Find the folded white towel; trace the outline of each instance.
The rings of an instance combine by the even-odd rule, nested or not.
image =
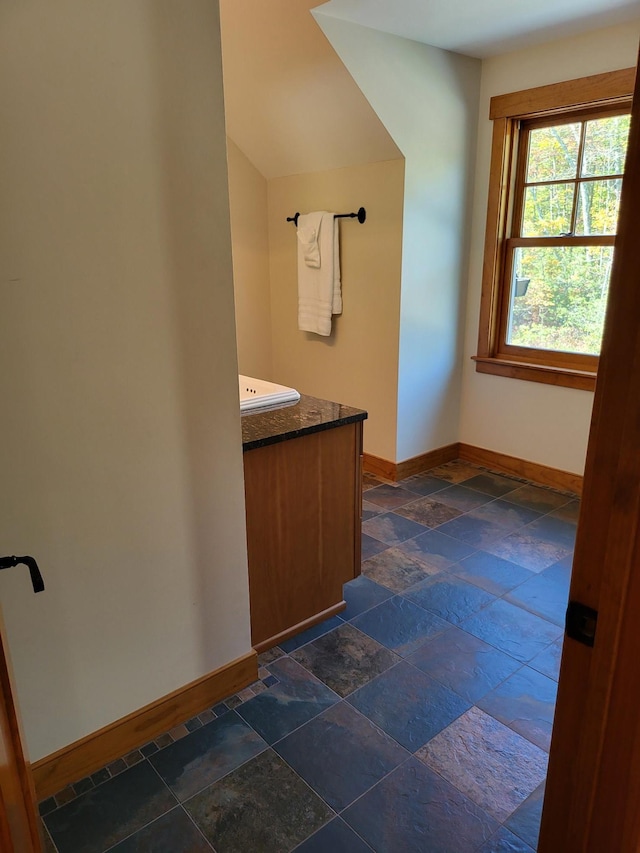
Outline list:
[[[321,211],[299,216],[297,231],[297,235],[300,249],[302,253],[305,264],[309,267],[314,268],[320,268],[321,264],[320,248],[319,243],[320,228],[323,214]]]
[[[300,216],[298,222],[298,329],[326,336],[331,335],[331,319],[333,314],[340,314],[342,310],[341,285],[340,280],[338,222],[333,213],[323,211]],[[313,265],[316,257],[314,243],[318,246],[318,266],[310,265],[308,258]],[[316,233],[311,237],[311,230]]]

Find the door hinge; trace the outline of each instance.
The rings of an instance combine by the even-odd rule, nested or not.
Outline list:
[[[593,648],[595,636],[598,615],[597,611],[585,605],[575,601],[570,601],[567,608],[566,615],[565,629],[567,636],[588,646]]]

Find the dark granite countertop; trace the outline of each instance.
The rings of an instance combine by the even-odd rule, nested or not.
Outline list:
[[[366,411],[302,394],[299,402],[270,409],[264,409],[246,413],[241,416],[243,444],[244,451],[276,443],[304,435],[337,427],[366,419],[368,415]]]

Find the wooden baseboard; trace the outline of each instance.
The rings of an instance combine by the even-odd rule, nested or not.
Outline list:
[[[320,623],[346,609],[346,602],[342,599],[341,601],[327,609],[274,636],[255,645],[254,648],[257,653],[260,653],[275,646],[291,637]]]
[[[401,480],[413,475],[444,464],[457,459],[459,455],[458,448],[457,442],[433,450],[401,462],[396,465],[396,480]]]
[[[582,494],[583,476],[494,451],[466,444],[459,443],[459,455],[460,459],[530,480],[537,483],[580,495]]]
[[[453,443],[398,463],[395,463],[367,453],[363,453],[363,470],[368,473],[395,482],[458,458],[458,443]]]
[[[257,680],[257,654],[253,650],[242,657],[81,739],[34,763],[31,767],[38,799],[42,800],[103,767],[117,758],[141,746]]]
[[[537,483],[580,495],[582,494],[583,476],[494,451],[463,443],[453,443],[399,463],[395,463],[366,453],[363,456],[363,471],[391,481],[396,482],[459,458],[460,459],[530,480]]]

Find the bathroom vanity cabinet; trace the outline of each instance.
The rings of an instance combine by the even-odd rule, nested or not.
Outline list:
[[[259,652],[344,609],[342,586],[360,573],[361,519],[362,425],[367,412],[303,395],[298,404],[242,416],[252,644]]]

